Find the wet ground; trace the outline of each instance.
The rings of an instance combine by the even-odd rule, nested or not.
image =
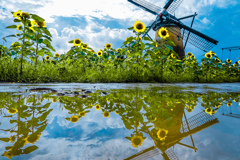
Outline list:
[[[38,160],[58,160],[127,159],[197,159],[201,160],[208,159],[227,159],[236,160],[240,159],[240,83],[208,84],[183,83],[163,84],[150,84],[146,83],[132,84],[123,84],[119,83],[109,84],[91,84],[77,83],[43,84],[0,83],[0,151],[1,155],[0,159]]]

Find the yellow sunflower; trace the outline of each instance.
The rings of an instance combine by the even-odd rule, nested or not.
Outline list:
[[[227,59],[226,61],[227,63],[231,63],[231,60]]]
[[[58,102],[58,99],[57,98],[53,98],[52,101],[53,103]]]
[[[219,104],[214,107],[218,108],[223,104],[219,102]]]
[[[103,53],[102,50],[100,50],[97,52],[97,56],[101,57]]]
[[[190,52],[187,52],[187,54],[190,58],[191,57],[194,55]]]
[[[159,129],[159,132],[158,130],[157,135],[160,140],[160,141],[165,140],[166,136],[167,138],[168,130],[163,129]]]
[[[79,119],[80,118],[76,115],[72,115],[70,118],[70,120],[72,123],[76,123]]]
[[[81,111],[83,112],[79,112],[78,114],[83,117],[85,117],[86,113],[85,111]]]
[[[9,159],[13,159],[11,158],[15,156],[14,155],[11,151],[10,153],[10,149],[8,152],[6,151],[5,150],[2,156],[4,156],[8,158]]]
[[[168,36],[169,38],[169,34],[167,29],[163,27],[161,27],[158,32],[158,34],[161,38],[166,39]]]
[[[7,111],[7,112],[11,114],[14,114],[18,112],[18,110],[14,108],[10,109]]]
[[[214,56],[216,55],[217,54],[212,51],[208,52],[213,56]]]
[[[17,48],[21,47],[21,43],[19,42],[14,42],[13,41],[12,46]]]
[[[106,43],[105,46],[106,49],[111,49],[112,45],[110,42],[110,44]]]
[[[117,114],[119,114],[119,111],[117,110],[114,112]]]
[[[20,24],[18,25],[17,26],[17,30],[22,31],[22,25]]]
[[[30,136],[26,137],[28,138],[27,141],[28,142],[33,144],[38,141],[41,135],[39,132],[37,135],[30,140],[28,137]]]
[[[73,43],[74,41],[74,46],[80,46],[82,42],[80,39],[74,39]]]
[[[89,48],[88,47],[88,44],[82,44],[82,48],[85,49]]]
[[[108,111],[104,111],[103,113],[103,117],[108,117],[109,118],[110,117],[110,113]]]
[[[222,66],[226,65],[224,64],[226,63],[222,63]]]
[[[138,148],[138,146],[142,146],[143,141],[144,141],[143,137],[139,135],[136,135],[132,137],[131,140],[132,145],[134,148]]]
[[[240,60],[238,62],[240,65]]]
[[[116,50],[118,53],[122,51],[122,50],[123,49],[119,48]]]
[[[60,57],[60,54],[56,53],[55,52],[54,57]]]
[[[209,107],[205,109],[205,112],[208,114],[212,115],[217,112],[215,111],[210,107]]]
[[[22,16],[26,18],[28,17],[29,19],[29,13],[27,12],[22,12]]]
[[[210,59],[212,58],[212,54],[208,52],[208,53],[205,54],[206,59],[207,58],[211,58]]]
[[[96,104],[95,107],[96,110],[100,110],[101,108],[102,107],[98,104]]]
[[[144,32],[146,29],[146,27],[144,23],[139,20],[135,22],[133,28],[134,26],[134,30],[139,33],[140,32]]]
[[[19,11],[13,13],[13,17],[17,17],[20,21],[21,19],[22,14],[21,10],[17,10]]]
[[[216,62],[221,63],[221,60],[219,58],[215,58]]]
[[[231,101],[230,103],[229,101],[227,104],[228,107],[232,105]]]
[[[47,27],[45,22],[42,22],[34,21],[37,27],[44,28],[46,28]]]
[[[10,141],[11,142],[13,142],[11,143],[15,142],[16,138],[16,135],[11,136],[9,137]]]
[[[48,60],[51,58],[48,56],[46,56],[45,59]]]

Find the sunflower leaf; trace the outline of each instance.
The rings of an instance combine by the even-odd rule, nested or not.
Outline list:
[[[12,26],[8,26],[5,28],[17,28],[17,25],[10,25]]]
[[[72,40],[67,43],[73,43],[75,41],[73,40]]]
[[[14,22],[20,22],[22,21],[18,19],[14,19]]]
[[[8,138],[0,138],[0,140],[5,142],[9,142],[11,140]]]
[[[46,29],[45,28],[41,28],[43,32],[44,33],[49,36],[52,37],[51,33]]]
[[[45,20],[37,15],[33,14],[32,14],[31,18],[39,22],[44,22]]]
[[[35,145],[34,146],[30,146],[24,149],[23,152],[24,154],[28,154],[36,150],[37,149],[39,148]]]

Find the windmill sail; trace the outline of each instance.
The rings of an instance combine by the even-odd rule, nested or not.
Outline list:
[[[189,35],[188,40],[189,43],[202,50],[205,52],[206,52],[210,50],[216,45],[217,45],[218,41],[215,40],[199,32],[194,29],[183,24],[177,21],[171,20],[170,21],[170,22],[175,24],[179,27],[186,30],[184,30],[184,34],[182,34],[182,37],[183,41],[186,41],[188,35]],[[173,28],[169,29],[171,32],[177,34],[177,30]]]
[[[161,8],[144,0],[128,0],[128,1],[141,8],[155,15],[158,15],[160,13],[161,9]]]
[[[174,0],[171,4],[167,9],[167,13],[168,12],[172,14],[175,12],[175,11],[179,6],[182,2],[184,0]]]

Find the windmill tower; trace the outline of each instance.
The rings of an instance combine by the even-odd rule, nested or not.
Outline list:
[[[142,38],[146,36],[147,36],[151,39],[152,39],[148,34],[148,33],[152,28],[155,32],[156,30],[155,41],[159,42],[158,33],[158,32],[161,27],[166,27],[169,32],[169,39],[173,41],[176,45],[175,48],[173,45],[173,50],[179,55],[181,59],[183,59],[185,55],[185,51],[184,50],[188,41],[191,44],[200,49],[206,52],[210,50],[216,45],[217,45],[218,41],[215,40],[206,35],[199,32],[192,28],[193,23],[196,15],[197,15],[195,12],[195,14],[180,18],[176,18],[173,14],[175,10],[176,10],[183,0],[168,0],[167,4],[162,9],[159,7],[144,0],[128,0],[128,1],[152,14],[157,15],[156,19],[150,22],[150,24],[146,27],[147,31],[143,34]],[[188,18],[190,18],[193,17],[192,22],[190,27],[179,21]]]

